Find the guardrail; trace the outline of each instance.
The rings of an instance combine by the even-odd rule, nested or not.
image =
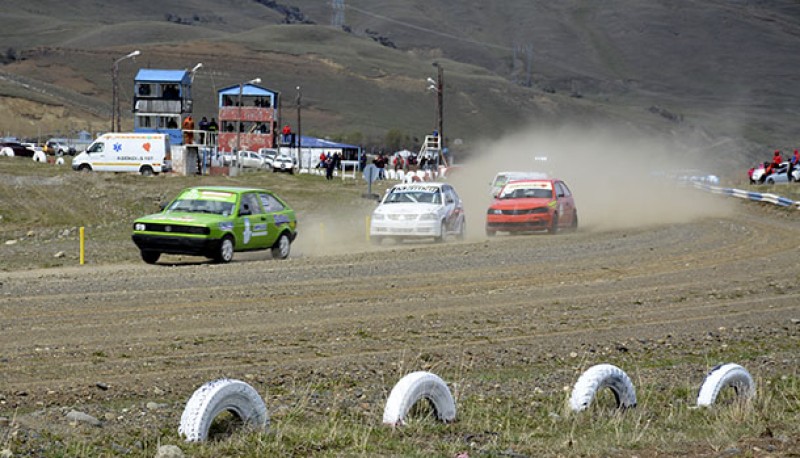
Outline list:
[[[693,184],[696,188],[710,192],[714,194],[720,194],[760,202],[764,202],[783,207],[794,207],[800,211],[800,201],[794,201],[785,197],[770,193],[761,193],[731,188],[723,188],[700,183]]]

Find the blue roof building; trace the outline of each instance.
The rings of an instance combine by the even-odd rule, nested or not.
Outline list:
[[[145,133],[164,133],[170,135],[170,142],[174,145],[180,145],[184,143],[184,137],[181,128],[184,117],[192,114],[192,97],[191,93],[192,73],[186,70],[140,69],[135,78],[133,107],[134,117],[134,131]]]

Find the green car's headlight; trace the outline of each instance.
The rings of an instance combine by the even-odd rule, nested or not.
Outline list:
[[[143,223],[135,223],[134,226],[134,230],[137,231],[145,231],[146,229],[146,225]]]
[[[228,231],[233,230],[234,225],[233,222],[220,222],[218,226],[221,231]]]

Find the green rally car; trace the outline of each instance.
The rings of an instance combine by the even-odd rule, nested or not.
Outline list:
[[[271,249],[273,257],[280,259],[288,257],[291,244],[296,237],[297,222],[294,210],[284,201],[268,190],[236,187],[196,187],[183,190],[177,198],[164,207],[162,212],[138,218],[134,221],[132,239],[141,252],[142,259],[149,264],[156,263],[162,253],[206,256],[218,262],[231,262],[234,251],[243,251]]]

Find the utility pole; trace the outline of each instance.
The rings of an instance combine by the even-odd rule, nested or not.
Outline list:
[[[438,123],[438,134],[440,138],[439,145],[440,149],[444,148],[443,114],[443,91],[444,85],[443,68],[438,62],[433,64],[438,68],[437,87],[437,103],[438,117],[437,115]]]
[[[140,54],[140,50],[135,50],[127,55],[115,60],[112,66],[112,109],[111,132],[117,132],[121,130],[120,123],[120,108],[118,84],[118,74],[119,72],[118,67],[120,62],[129,58],[134,58]]]
[[[302,152],[301,148],[302,142],[301,138],[302,134],[301,119],[301,96],[302,98],[301,90],[301,86],[296,86],[297,94],[296,100],[297,112],[297,153],[298,168],[301,164],[301,160]]]

